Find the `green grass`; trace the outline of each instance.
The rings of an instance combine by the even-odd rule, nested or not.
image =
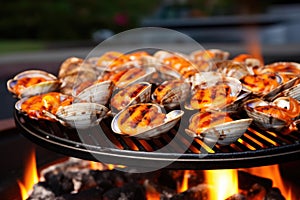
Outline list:
[[[0,54],[12,53],[17,52],[36,51],[41,50],[46,48],[46,42],[41,41],[25,40],[0,40]]]

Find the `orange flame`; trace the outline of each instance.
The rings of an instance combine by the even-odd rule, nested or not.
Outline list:
[[[223,200],[229,197],[234,194],[238,194],[238,179],[237,170],[233,169],[227,169],[223,170],[206,170],[205,173],[206,183],[207,181],[208,185],[212,186],[213,190],[209,190],[209,199],[214,200]]]
[[[261,176],[271,179],[273,182],[273,187],[275,187],[279,188],[283,196],[288,200],[292,200],[292,194],[291,187],[287,186],[285,182],[284,184],[280,173],[279,165],[270,165],[272,166],[267,166],[251,168],[247,169],[247,173],[248,172],[254,175]]]
[[[265,63],[263,61],[262,52],[259,35],[258,30],[258,28],[254,26],[248,26],[250,27],[245,27],[245,33],[246,39],[245,37],[247,51],[255,58],[257,58],[261,63]]]
[[[23,182],[22,182],[18,180],[17,182],[20,188],[20,191],[22,199],[23,200],[27,199],[29,191],[33,189],[34,184],[38,183],[39,179],[38,176],[36,162],[35,151],[34,149],[30,152],[27,163],[26,164],[24,172]]]
[[[184,172],[183,179],[181,185],[178,189],[178,193],[180,193],[186,191],[188,188],[188,180],[190,176],[190,172],[189,170],[185,170]]]

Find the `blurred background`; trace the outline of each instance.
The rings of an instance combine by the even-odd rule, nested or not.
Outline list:
[[[233,55],[248,52],[251,44],[258,44],[257,51],[261,51],[266,62],[282,60],[289,60],[298,62],[300,57],[300,4],[295,4],[294,1],[280,0],[261,1],[257,0],[166,0],[141,1],[137,0],[126,1],[122,0],[107,1],[89,0],[84,1],[74,0],[46,0],[42,1],[28,0],[13,0],[9,1],[1,1],[0,12],[0,89],[1,95],[0,120],[12,119],[13,109],[15,101],[6,89],[6,81],[17,73],[29,69],[40,69],[57,74],[60,63],[65,59],[71,56],[85,57],[94,47],[102,41],[120,32],[138,27],[164,27],[179,31],[190,36],[206,48],[218,48],[229,51]],[[162,36],[154,35],[149,38],[156,42],[166,42]],[[124,45],[134,42],[138,36],[134,36],[126,41]],[[167,41],[176,45],[176,38],[169,36]]]

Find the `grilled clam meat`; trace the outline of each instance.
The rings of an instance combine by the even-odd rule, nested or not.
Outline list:
[[[139,83],[130,85],[121,90],[117,93],[111,98],[110,105],[118,110],[121,110],[128,106],[132,104],[144,102],[148,102],[150,100],[151,90],[151,84],[146,82],[141,82]]]
[[[144,139],[148,139],[154,137],[156,137],[162,133],[166,132],[172,128],[180,119],[184,112],[180,110],[175,110],[167,114],[162,113],[161,109],[158,105],[149,103],[142,103],[140,104],[136,104],[128,107],[122,111],[117,114],[113,119],[111,125],[112,129],[115,133],[124,135],[133,136]]]
[[[261,72],[262,73],[266,73],[270,72],[277,73],[287,73],[297,75],[299,76],[300,72],[300,65],[299,63],[291,62],[277,62],[267,65],[265,65]]]
[[[55,76],[49,73],[39,70],[29,70],[20,73],[16,75],[13,79],[10,79],[7,83],[7,89],[18,97],[20,98],[32,96],[41,94],[54,91],[58,89],[60,87],[61,83]]]
[[[178,106],[181,102],[185,101],[189,94],[190,90],[190,85],[182,80],[176,80],[166,81],[157,87],[152,95],[153,102],[172,108]]]
[[[243,77],[240,81],[242,82],[244,88],[258,95],[264,95],[268,93],[278,87],[279,87],[280,84],[282,84],[282,78],[278,75],[274,73],[267,73],[265,74],[261,74],[247,75]]]
[[[119,52],[112,51],[108,51],[110,52],[107,52],[102,55],[98,58],[95,59],[95,65],[99,68],[103,70],[107,70],[115,61],[116,60],[120,57],[124,55],[123,54]]]
[[[45,116],[45,111],[55,114],[60,106],[66,106],[71,104],[73,100],[73,98],[72,97],[55,92],[52,92],[41,95],[34,96],[27,98],[25,98],[20,100],[15,104],[15,108],[21,112],[26,113],[30,118],[35,119],[44,119],[53,121],[53,118],[51,118],[46,115]]]
[[[216,142],[223,145],[228,145],[235,141],[244,134],[247,129],[251,123],[253,119],[246,119],[234,120],[225,112],[202,112],[204,113],[199,112],[190,117],[190,123],[188,129],[185,130],[187,134],[193,137],[197,137],[203,139],[207,142]]]
[[[164,58],[162,62],[162,65],[160,65],[158,71],[162,74],[167,78],[175,78],[179,79],[180,77],[185,78],[192,76],[198,72],[197,67],[194,63],[192,63],[189,59],[184,56],[177,54],[173,54],[172,56]]]
[[[116,72],[108,72],[101,77],[100,77],[99,81],[112,80],[115,85],[115,86],[119,88],[123,88],[131,84],[133,84],[139,82],[146,82],[150,80],[152,76],[155,72],[155,68],[151,67],[147,68],[126,68],[120,71]]]
[[[207,50],[198,50],[191,53],[190,56],[191,60],[197,65],[199,71],[211,71],[211,67],[213,66],[213,62],[227,60],[229,56],[229,52],[224,51],[217,49],[211,49]]]
[[[220,110],[225,107],[235,102],[242,89],[241,83],[236,79],[228,77],[223,77],[220,79],[212,79],[208,81],[201,84],[195,86],[190,100],[186,103],[185,107],[188,109],[198,109],[202,111],[216,110]]]
[[[250,100],[245,103],[245,109],[249,117],[253,118],[255,123],[260,127],[264,129],[269,129],[271,128],[279,130],[286,128],[293,124],[293,120],[300,115],[300,105],[297,100],[290,97],[281,97],[271,102],[264,101],[260,99],[254,99]]]
[[[247,54],[240,54],[233,58],[233,61],[245,64],[245,65],[251,73],[252,74],[259,74],[261,69],[262,68],[264,64],[259,59],[254,57],[254,56]]]

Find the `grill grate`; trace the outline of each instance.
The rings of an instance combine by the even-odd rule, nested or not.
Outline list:
[[[265,131],[251,125],[244,135],[235,142],[228,146],[214,145],[210,145],[197,138],[193,140],[178,127],[176,127],[161,137],[149,140],[144,140],[118,135],[113,133],[110,128],[110,119],[101,120],[100,128],[96,127],[83,131],[67,128],[55,122],[32,120],[15,110],[15,120],[23,135],[40,145],[55,151],[61,153],[74,157],[97,161],[101,158],[101,161],[113,164],[123,164],[127,166],[133,165],[135,167],[154,167],[156,163],[152,161],[168,162],[168,168],[193,169],[207,169],[230,168],[251,167],[271,164],[298,159],[300,152],[300,131],[285,135],[277,132]]]

